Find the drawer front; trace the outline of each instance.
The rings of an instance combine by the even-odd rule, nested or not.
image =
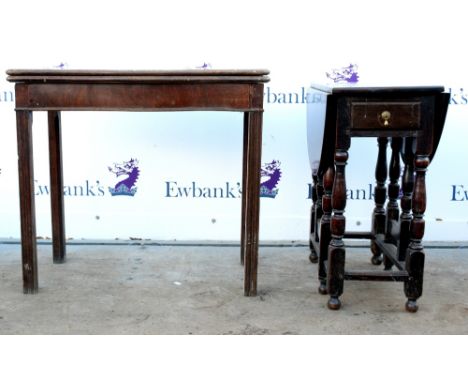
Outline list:
[[[385,129],[396,130],[405,129],[418,130],[421,126],[421,107],[420,102],[361,102],[355,101],[351,103],[351,130],[378,130]]]

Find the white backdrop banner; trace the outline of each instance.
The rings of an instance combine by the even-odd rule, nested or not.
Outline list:
[[[0,6],[0,24],[3,30],[0,49],[0,213],[0,238],[20,238],[14,88],[6,79],[5,70],[11,68],[119,69],[270,68],[271,81],[265,85],[260,240],[307,240],[311,199],[311,177],[306,140],[307,91],[311,82],[329,83],[342,74],[341,82],[368,85],[443,85],[452,94],[444,132],[437,154],[428,171],[427,184],[426,240],[466,240],[468,236],[468,177],[463,165],[468,159],[465,146],[468,141],[468,95],[467,58],[462,53],[465,20],[458,3],[406,2],[397,0],[383,15],[378,6],[359,1],[306,6],[298,0],[285,4],[237,1],[235,7],[220,7],[220,2],[185,2],[113,1],[111,14],[106,10],[110,3],[81,1],[74,7],[53,1],[17,1]],[[238,240],[240,232],[242,133],[242,114],[222,112],[140,113],[110,112],[62,112],[66,227],[67,237],[77,239]],[[377,149],[376,139],[353,140],[347,168],[348,203],[346,212],[348,229],[368,231],[373,204],[374,171]],[[46,113],[35,112],[33,125],[35,164],[35,184],[38,236],[51,237]],[[389,29],[382,16],[399,27]],[[424,3],[424,18],[419,14]]]

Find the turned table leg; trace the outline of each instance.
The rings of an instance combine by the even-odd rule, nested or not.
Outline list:
[[[375,171],[376,184],[374,191],[374,197],[375,207],[372,214],[372,235],[381,234],[385,233],[385,210],[384,206],[386,198],[386,188],[385,186],[387,178],[387,164],[386,153],[388,141],[388,137],[378,137],[378,156]],[[371,241],[371,250],[373,254],[371,261],[373,265],[380,265],[382,262],[382,252],[373,239]]]
[[[336,171],[333,185],[332,198],[332,204],[333,214],[331,218],[331,239],[328,251],[327,289],[330,296],[328,303],[328,308],[334,310],[340,309],[341,305],[339,298],[343,292],[344,275],[345,265],[345,249],[343,239],[345,231],[345,219],[344,212],[346,204],[346,190],[345,169],[348,157],[348,153],[346,149],[337,149],[335,153],[335,165]]]
[[[397,245],[397,240],[393,236],[393,232],[395,229],[399,219],[399,211],[398,200],[400,189],[399,181],[401,169],[400,166],[400,151],[402,143],[402,139],[394,136],[391,141],[391,156],[389,168],[388,200],[386,208],[386,220],[385,241]],[[393,263],[384,255],[384,270],[391,270]]]
[[[318,242],[320,237],[319,232],[319,223],[323,215],[323,200],[324,190],[323,179],[323,175],[317,174],[317,179],[316,192],[317,200],[315,210],[315,241]]]
[[[325,267],[325,263],[328,259],[328,249],[331,239],[331,235],[330,226],[332,210],[332,192],[335,173],[333,164],[326,171],[323,180],[323,195],[322,199],[323,215],[320,222],[319,260],[318,275],[320,284],[318,290],[320,294],[327,294],[327,272]]]
[[[314,172],[312,176],[312,188],[311,193],[313,203],[311,208],[310,223],[309,246],[310,251],[309,260],[313,263],[318,263],[318,255],[315,251],[314,247],[313,242],[318,242],[318,222],[321,216],[319,209],[321,210],[321,200],[319,204],[318,189],[318,177],[317,172]]]
[[[414,155],[412,149],[414,138],[407,137],[409,138],[405,138],[403,152],[404,163],[405,165],[402,178],[402,190],[403,194],[400,201],[401,208],[400,225],[400,235],[398,243],[398,261],[405,261],[407,251],[410,241],[410,226],[412,218],[411,210],[412,208],[412,197],[414,185]]]
[[[22,260],[23,284],[23,292],[27,294],[38,293],[37,249],[36,236],[35,205],[33,159],[32,124],[32,111],[16,111],[17,127],[18,161],[19,183],[20,214],[21,234]]]
[[[406,305],[406,309],[410,312],[416,312],[418,308],[416,301],[422,294],[423,284],[423,279],[425,255],[422,241],[424,234],[425,222],[423,218],[426,207],[426,190],[425,175],[430,161],[428,155],[416,155],[414,163],[416,175],[413,195],[412,206],[413,217],[410,227],[410,233],[411,237],[406,258],[406,269],[409,275],[408,279],[404,284],[404,288],[405,294],[408,299]]]

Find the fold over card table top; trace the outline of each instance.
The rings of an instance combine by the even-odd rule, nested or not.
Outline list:
[[[26,109],[31,110],[224,110],[229,111],[242,110],[247,111],[260,110],[263,103],[263,90],[261,95],[248,85],[259,84],[269,81],[267,70],[174,70],[142,71],[84,70],[7,70],[8,81],[17,83],[16,92],[16,110]]]

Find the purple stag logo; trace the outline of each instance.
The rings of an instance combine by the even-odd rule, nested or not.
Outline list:
[[[205,62],[200,66],[196,66],[197,69],[211,69],[212,67],[213,66],[209,63]]]
[[[54,68],[59,69],[66,69],[68,68],[68,64],[65,62],[60,62],[58,65],[54,65]]]
[[[138,160],[133,158],[128,161],[120,164],[115,162],[112,167],[108,167],[108,170],[117,176],[115,177],[126,176],[124,179],[119,181],[113,188],[109,186],[109,191],[112,196],[124,195],[129,196],[134,196],[138,188],[134,186],[138,179],[140,171],[138,165]]]
[[[269,163],[265,163],[261,169],[261,173],[260,196],[262,197],[275,198],[278,193],[278,189],[277,186],[280,180],[282,173],[280,168],[281,162],[274,160]]]
[[[333,69],[331,73],[326,72],[326,76],[330,79],[335,83],[345,83],[354,84],[359,82],[358,66],[355,64],[351,64],[348,66],[336,69]]]

